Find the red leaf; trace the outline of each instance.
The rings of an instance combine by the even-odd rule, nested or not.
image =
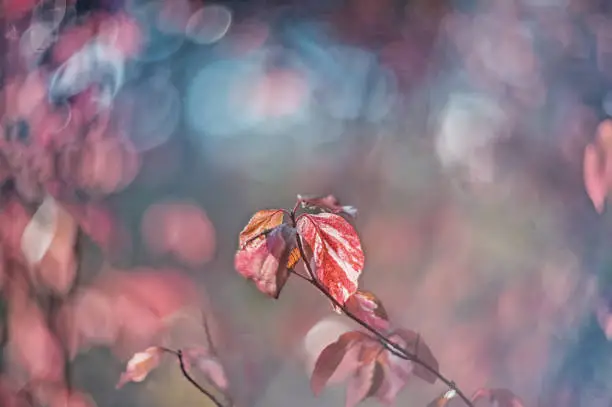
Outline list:
[[[121,388],[126,383],[131,381],[134,382],[142,382],[151,371],[158,366],[163,352],[159,347],[149,347],[143,352],[139,352],[133,355],[133,357],[128,361],[126,371],[121,376],[115,388]]]
[[[344,304],[349,297],[357,291],[359,277],[364,265],[365,260],[358,235],[354,229],[345,219],[338,215],[329,213],[323,213],[315,215],[304,214],[297,220],[297,229],[300,235],[312,251],[312,257],[310,263],[314,270],[319,281],[339,303]]]
[[[346,309],[374,328],[384,332],[389,329],[388,317],[385,309],[380,300],[372,293],[368,291],[357,291],[356,293],[349,297],[345,304]]]
[[[394,336],[399,337],[405,344],[404,348],[430,367],[437,373],[439,369],[439,364],[437,360],[433,355],[432,351],[424,342],[419,334],[413,331],[405,329],[397,329]],[[420,378],[431,384],[435,383],[437,376],[431,371],[419,364],[415,364],[414,369],[414,374]]]
[[[378,359],[382,366],[384,374],[382,382],[376,394],[380,401],[387,404],[392,404],[396,396],[406,385],[415,367],[412,361],[401,358],[386,350],[382,353]],[[396,334],[391,336],[389,339],[401,346],[405,346],[403,339]]]
[[[254,281],[260,291],[274,298],[278,297],[289,276],[288,268],[294,261],[293,251],[296,244],[296,230],[284,224],[275,228],[271,231],[250,241],[246,238],[248,243],[235,254],[235,269],[246,278]]]
[[[585,189],[595,208],[598,213],[602,213],[608,191],[606,180],[602,169],[600,157],[596,146],[592,144],[588,144],[584,150],[583,167],[583,173]]]
[[[376,368],[376,362],[370,362],[359,367],[352,377],[349,380],[346,392],[346,407],[354,407],[367,397],[373,385],[373,381]]]
[[[471,399],[473,404],[482,399],[486,399],[498,407],[524,407],[522,401],[509,390],[501,388],[487,389],[481,388],[474,393]]]
[[[266,210],[262,210],[255,213],[241,232],[239,236],[239,243],[241,249],[251,240],[265,232],[273,229],[281,224],[283,220],[284,212],[279,209],[268,209]]]
[[[374,341],[366,334],[359,331],[351,331],[343,334],[334,342],[330,344],[322,351],[317,360],[311,378],[311,389],[315,395],[319,395],[322,390],[327,384],[333,376],[344,376],[348,373],[353,373],[359,366],[359,359],[360,355],[359,348],[353,348],[363,341]],[[344,365],[345,369],[340,369],[341,365]],[[355,350],[352,352],[348,351]]]
[[[328,212],[339,214],[343,213],[354,218],[357,214],[357,209],[351,206],[342,206],[336,197],[330,194],[326,196],[318,196],[304,197],[300,195],[297,196],[298,200],[303,208],[314,209],[319,209]]]

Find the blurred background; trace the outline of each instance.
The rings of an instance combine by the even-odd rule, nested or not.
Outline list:
[[[318,352],[352,324],[333,314],[326,299],[302,282],[291,278],[278,301],[270,300],[233,270],[239,232],[257,209],[293,206],[297,194],[332,194],[360,211],[355,223],[367,258],[360,286],[378,294],[394,322],[421,333],[439,360],[443,372],[469,394],[481,387],[507,387],[531,406],[612,406],[612,318],[612,220],[605,201],[612,181],[612,3],[606,0],[232,0],[2,0],[0,7],[0,124],[2,283],[3,354],[0,398],[28,388],[46,406],[203,406],[212,404],[182,377],[176,361],[167,360],[143,382],[114,389],[129,355],[159,342],[171,347],[212,342],[227,372],[232,397],[239,406],[343,406],[344,387],[335,385],[316,399],[309,390],[309,374]],[[425,405],[445,387],[412,383],[399,396],[397,405]],[[57,390],[80,395],[62,399]]]

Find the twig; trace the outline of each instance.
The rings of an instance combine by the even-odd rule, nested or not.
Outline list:
[[[180,349],[176,351],[168,348],[160,347],[163,351],[171,354],[177,357],[179,361],[179,365],[182,373],[185,378],[195,387],[202,393],[206,395],[217,407],[224,407],[224,405],[209,391],[196,382],[186,370],[184,360],[183,353]]]
[[[218,354],[212,338],[212,335],[210,331],[210,325],[208,322],[208,318],[206,317],[206,313],[203,313],[202,322],[203,322],[203,326],[205,330],[206,339],[208,344],[209,352],[212,356],[218,357]],[[234,402],[229,394],[225,392],[214,383],[214,380],[209,383],[218,391],[224,394],[228,407],[233,406]]]
[[[410,352],[393,342],[383,334],[374,328],[354,314],[332,296],[324,286],[320,283],[306,258],[306,254],[301,241],[301,236],[298,234],[296,238],[298,248],[304,264],[312,279],[305,279],[322,293],[337,307],[342,310],[345,315],[374,335],[385,348],[395,355],[403,359],[412,361],[422,366],[433,374],[457,394],[465,403],[468,407],[475,407],[470,399],[459,389],[455,383],[447,378],[437,370],[433,368],[423,361],[419,359],[417,355]],[[295,208],[291,215],[292,227],[296,227]]]
[[[205,332],[205,334],[210,354],[216,355],[217,354],[214,343],[213,344],[212,336],[210,332],[210,326],[208,323],[208,318],[207,318],[205,313],[203,311],[202,316],[202,322]]]

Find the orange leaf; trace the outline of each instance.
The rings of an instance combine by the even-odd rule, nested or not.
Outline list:
[[[598,151],[596,146],[592,144],[588,144],[585,148],[583,162],[583,177],[586,191],[594,206],[595,210],[599,213],[603,212],[606,197],[608,192],[605,178],[601,167],[601,163]]]
[[[288,266],[293,262],[290,258],[296,243],[296,234],[295,229],[283,223],[264,235],[252,239],[241,249],[235,254],[235,267],[238,272],[248,279],[253,280],[260,291],[274,298],[278,297],[289,276]]]
[[[445,392],[439,396],[427,405],[427,407],[443,407],[447,406],[450,401],[451,400],[456,397],[457,397],[457,393],[456,390],[452,389]]]
[[[287,268],[292,270],[299,261],[301,257],[300,253],[299,248],[295,247],[289,254],[289,258],[287,264]]]
[[[239,236],[239,244],[240,248],[244,248],[247,243],[263,233],[272,229],[280,225],[283,220],[284,212],[279,209],[268,209],[266,210],[262,210],[255,213],[241,232]]]
[[[133,357],[128,361],[126,371],[121,376],[119,381],[116,386],[116,388],[121,388],[126,383],[130,381],[135,382],[142,382],[151,371],[158,366],[163,352],[159,347],[149,347],[143,352],[139,352],[133,355]]]
[[[357,291],[359,277],[364,266],[365,259],[359,238],[355,230],[345,219],[338,215],[330,213],[322,213],[317,215],[307,214],[301,215],[297,222],[297,229],[300,235],[312,252],[312,257],[309,261],[320,283],[328,290],[330,295],[343,305],[349,297]]]

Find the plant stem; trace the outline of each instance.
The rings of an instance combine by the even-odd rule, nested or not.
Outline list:
[[[176,351],[168,348],[160,347],[163,351],[171,354],[177,357],[179,361],[179,365],[182,373],[185,378],[195,387],[202,393],[206,395],[217,407],[225,407],[211,392],[207,390],[195,381],[187,371],[185,367],[184,359],[182,350]]]
[[[364,321],[354,314],[332,296],[325,287],[318,280],[307,259],[305,251],[301,240],[301,236],[297,234],[296,239],[298,248],[304,264],[311,278],[306,280],[322,293],[337,307],[348,317],[375,336],[383,346],[395,355],[405,360],[409,360],[422,366],[437,377],[451,389],[456,391],[457,396],[462,399],[467,406],[474,407],[470,399],[459,389],[455,383],[447,378],[436,369],[419,359],[417,355],[410,352],[393,342],[386,336]],[[293,227],[296,228],[295,208],[291,215]]]

